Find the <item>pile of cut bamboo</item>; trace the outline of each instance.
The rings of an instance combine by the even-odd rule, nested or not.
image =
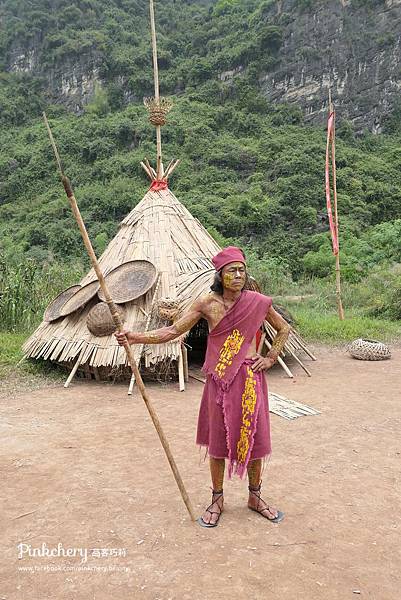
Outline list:
[[[292,327],[289,336],[282,352],[278,359],[278,362],[290,378],[293,378],[293,374],[285,362],[284,359],[288,356],[292,357],[302,368],[306,372],[309,377],[311,377],[311,373],[303,363],[298,355],[299,352],[303,352],[315,362],[316,358],[308,348],[306,344],[302,339],[299,333]],[[265,346],[270,349],[277,332],[268,321],[264,321],[263,327],[263,331],[258,350],[258,352],[263,354],[266,350]]]

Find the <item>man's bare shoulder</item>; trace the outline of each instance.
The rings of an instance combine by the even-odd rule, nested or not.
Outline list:
[[[218,303],[223,305],[222,299],[219,295],[214,292],[210,292],[201,296],[197,301],[197,305],[204,314],[208,314],[211,307]]]
[[[221,304],[223,304],[223,302],[221,296],[214,292],[210,292],[210,293],[203,295],[200,299],[202,302],[204,306],[210,306],[216,303],[217,302]]]

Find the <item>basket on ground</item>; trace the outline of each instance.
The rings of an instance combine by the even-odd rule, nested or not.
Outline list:
[[[386,345],[379,341],[373,340],[367,340],[359,338],[348,345],[348,352],[355,358],[361,360],[368,360],[372,361],[385,360],[391,358],[391,351]]]

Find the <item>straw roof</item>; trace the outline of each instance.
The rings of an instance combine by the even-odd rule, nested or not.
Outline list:
[[[180,314],[197,298],[209,290],[214,270],[210,258],[221,249],[201,224],[177,199],[169,189],[159,191],[149,191],[142,200],[127,216],[122,222],[118,232],[99,259],[99,263],[104,275],[123,263],[132,260],[147,260],[154,264],[158,273],[156,283],[144,296],[124,304],[126,315],[124,326],[129,330],[142,331],[159,327],[164,324],[157,315],[157,298],[168,297],[177,299]],[[91,334],[86,325],[86,319],[90,310],[99,300],[96,294],[84,307],[65,317],[52,322],[43,321],[25,344],[23,349],[26,357],[46,359],[59,362],[79,361],[81,365],[86,364],[92,367],[116,367],[126,364],[125,350],[118,345],[113,334],[100,337]],[[144,362],[146,367],[157,364],[167,358],[179,359],[181,340],[165,344],[144,346]],[[85,285],[97,278],[92,268],[79,284]],[[139,346],[134,346],[137,360],[143,349]]]

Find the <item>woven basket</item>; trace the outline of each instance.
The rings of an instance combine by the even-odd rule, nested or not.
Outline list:
[[[348,351],[355,359],[372,361],[385,360],[391,358],[391,353],[389,348],[384,344],[378,341],[372,340],[358,339],[349,344]]]
[[[61,317],[61,310],[64,305],[81,287],[80,285],[74,285],[66,289],[56,296],[52,302],[47,306],[44,316],[44,321],[51,322]]]
[[[179,309],[180,301],[174,298],[165,297],[158,300],[158,315],[162,320],[166,320],[173,321],[178,313]]]
[[[172,107],[171,101],[164,97],[160,97],[157,101],[155,98],[145,98],[144,103],[149,112],[149,120],[153,125],[158,126],[158,125],[162,126],[166,124],[166,117]]]
[[[101,302],[92,307],[88,314],[86,322],[88,330],[94,335],[99,337],[109,335],[116,331],[116,327],[110,313],[109,306],[105,302]],[[117,310],[123,323],[125,319],[125,311],[123,307],[117,305]]]
[[[99,284],[98,279],[82,287],[69,298],[63,305],[60,311],[60,316],[66,316],[81,308],[95,295],[99,288]]]

